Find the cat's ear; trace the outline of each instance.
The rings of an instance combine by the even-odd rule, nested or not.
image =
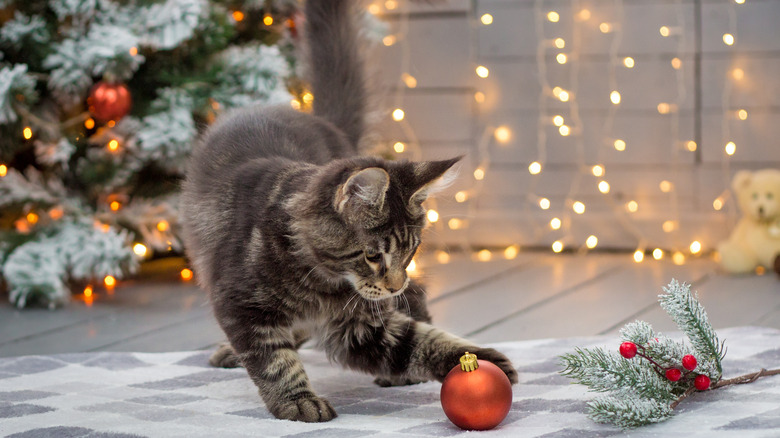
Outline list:
[[[359,171],[351,175],[337,190],[335,198],[335,209],[341,214],[350,216],[348,219],[365,221],[377,217],[384,209],[385,200],[390,181],[389,174],[383,169],[376,167],[371,167]]]
[[[421,162],[415,164],[414,173],[416,182],[413,193],[410,198],[408,206],[410,211],[414,213],[421,213],[422,208],[421,204],[430,196],[448,187],[456,179],[458,172],[458,168],[453,166],[463,157],[461,156],[448,160]]]

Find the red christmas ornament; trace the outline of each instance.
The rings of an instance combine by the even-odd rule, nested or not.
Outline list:
[[[709,389],[711,382],[709,377],[705,375],[699,375],[695,378],[694,383],[694,385],[697,390],[703,391]]]
[[[460,360],[461,364],[453,368],[444,379],[441,389],[441,403],[446,416],[458,427],[468,430],[486,430],[494,428],[506,417],[511,407],[512,399],[511,383],[504,372],[491,362],[477,359],[476,355],[467,353]]]
[[[90,91],[87,101],[90,113],[97,119],[102,122],[106,122],[111,120],[118,121],[130,112],[132,104],[132,100],[129,89],[124,84],[117,84],[101,81],[94,85]]]
[[[697,359],[692,355],[685,355],[682,359],[682,366],[687,370],[691,371],[695,369],[697,365]]]
[[[620,354],[625,358],[629,359],[634,357],[637,353],[637,347],[635,343],[631,342],[624,342],[620,345],[619,350]]]
[[[679,381],[682,375],[681,371],[679,369],[675,368],[671,368],[666,370],[665,375],[667,379],[673,382]]]

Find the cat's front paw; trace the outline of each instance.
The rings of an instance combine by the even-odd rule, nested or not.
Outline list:
[[[337,413],[327,400],[314,396],[293,401],[280,403],[271,409],[272,414],[279,419],[284,419],[293,421],[312,422],[325,422],[337,417]]]
[[[489,361],[501,369],[507,376],[512,384],[518,383],[518,375],[517,371],[509,359],[503,354],[492,348],[476,348],[473,350],[469,350],[469,352],[475,354],[478,359]]]

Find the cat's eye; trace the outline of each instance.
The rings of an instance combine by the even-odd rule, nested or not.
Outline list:
[[[365,250],[365,256],[367,260],[374,263],[378,263],[381,259],[381,254],[378,252],[372,249],[369,249]]]

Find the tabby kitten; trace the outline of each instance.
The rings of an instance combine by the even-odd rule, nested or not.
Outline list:
[[[253,108],[228,115],[210,129],[192,157],[184,187],[182,207],[186,247],[203,287],[209,292],[216,317],[229,341],[210,358],[213,366],[244,366],[270,411],[278,418],[311,422],[327,421],[337,416],[330,403],[314,394],[296,350],[303,338],[303,329],[312,330],[331,359],[347,367],[375,375],[379,385],[407,384],[432,379],[442,380],[466,350],[501,367],[514,384],[518,374],[504,355],[492,349],[485,349],[433,327],[424,304],[424,291],[407,277],[405,270],[417,250],[426,218],[422,201],[452,178],[451,168],[459,159],[413,163],[358,156],[357,147],[364,133],[365,91],[351,0],[310,0],[305,4],[306,36],[314,102],[313,115],[282,107]]]

